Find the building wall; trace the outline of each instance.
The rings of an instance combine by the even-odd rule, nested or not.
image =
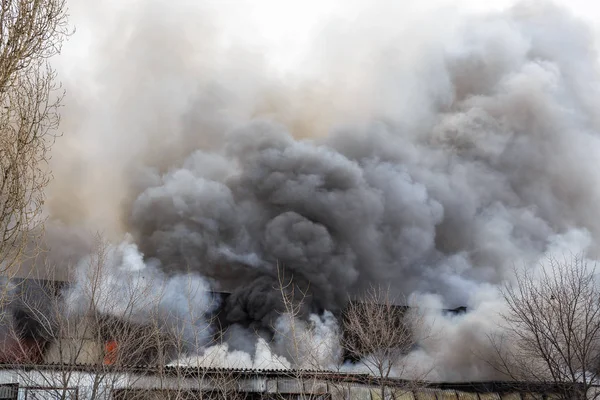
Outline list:
[[[66,338],[62,338],[58,341],[50,344],[48,349],[44,357],[46,363],[54,364],[63,363],[86,364],[102,364],[104,354],[104,350],[102,344],[95,340],[78,338],[74,339]]]
[[[19,400],[33,400],[24,396],[35,391],[35,400],[120,400],[132,398],[139,400],[180,398],[195,399],[200,398],[199,393],[222,393],[217,398],[230,399],[235,398],[249,400],[259,399],[298,400],[382,400],[378,386],[333,380],[327,378],[292,376],[283,371],[277,376],[262,376],[259,370],[251,377],[237,378],[222,369],[218,374],[190,376],[160,375],[145,373],[111,373],[106,371],[95,373],[70,370],[57,368],[53,370],[0,370],[0,384],[19,383]],[[465,384],[465,391],[434,388],[421,388],[406,386],[388,386],[385,399],[395,400],[548,400],[554,397],[547,393],[532,393],[525,390],[518,391],[515,386],[507,391],[498,392],[486,390],[482,391],[468,390],[469,386]]]

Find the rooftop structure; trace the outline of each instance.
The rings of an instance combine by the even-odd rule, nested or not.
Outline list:
[[[47,365],[23,365],[16,369],[7,365],[0,365],[0,382],[5,383],[0,389],[0,399],[15,400],[35,394],[34,398],[57,398],[69,400],[128,399],[169,399],[174,398],[199,399],[203,398],[220,399],[268,399],[371,400],[381,400],[379,382],[371,376],[360,374],[348,374],[337,372],[284,370],[262,370],[171,367],[160,368],[144,366],[98,370],[88,365],[71,365],[71,370],[78,373],[66,380],[54,380],[63,366],[51,364]],[[391,400],[549,400],[565,398],[573,388],[567,385],[537,384],[522,382],[502,382],[416,383],[397,379],[390,379],[385,382],[387,397]],[[97,379],[99,373],[103,374],[101,382]]]

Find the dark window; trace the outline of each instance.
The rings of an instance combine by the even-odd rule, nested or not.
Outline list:
[[[0,384],[0,400],[17,400],[18,396],[18,390],[19,386],[15,383],[16,384]]]
[[[66,388],[44,387],[26,387],[22,389],[24,393],[24,400],[77,400],[78,397],[77,388]]]

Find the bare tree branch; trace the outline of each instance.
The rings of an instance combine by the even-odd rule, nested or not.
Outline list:
[[[509,310],[502,315],[506,331],[491,338],[495,353],[494,367],[516,381],[549,382],[565,388],[560,395],[564,398],[584,399],[591,387],[597,385],[600,371],[600,288],[595,265],[589,265],[583,255],[561,259],[549,258],[548,263],[535,270],[516,271],[515,284],[507,284],[503,289],[502,293]]]
[[[343,317],[343,346],[350,356],[356,360],[367,369],[369,373],[377,378],[380,384],[380,391],[381,399],[389,398],[389,394],[386,390],[387,383],[393,375],[405,377],[409,366],[405,356],[412,350],[423,337],[416,337],[416,332],[426,332],[424,328],[424,317],[419,309],[406,306],[399,306],[399,299],[395,299],[387,288],[373,287],[359,301],[351,300],[345,310]],[[427,374],[423,372],[423,376],[411,376],[412,379],[406,381],[407,386],[406,390],[412,390],[421,385]],[[408,304],[404,299],[401,304]]]
[[[42,212],[44,201],[44,190],[51,177],[48,165],[50,149],[55,139],[60,120],[59,109],[63,96],[54,71],[48,61],[50,57],[60,52],[62,42],[70,33],[67,26],[67,11],[65,0],[7,0],[0,3],[0,272],[13,273],[23,259],[36,254],[39,248],[35,244],[41,236],[44,219]]]

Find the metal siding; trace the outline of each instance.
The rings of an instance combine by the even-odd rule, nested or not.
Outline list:
[[[548,394],[547,395],[547,400],[561,400],[562,398],[561,396],[557,394],[550,393]],[[598,397],[597,394],[599,393],[592,393],[588,392],[588,394],[587,398],[590,399],[594,399]],[[593,389],[595,388],[590,388]]]
[[[523,400],[542,400],[543,398],[542,394],[538,393],[526,392],[528,393],[523,393]]]
[[[286,393],[299,394],[303,392],[303,388],[300,381],[296,379],[284,378],[277,378],[277,389],[278,393]]]
[[[310,379],[312,380],[306,381],[304,383],[304,393],[318,394],[322,394],[327,393],[327,386],[326,382]]]
[[[339,384],[329,383],[328,386],[328,392],[331,396],[332,400],[348,400],[350,397],[350,393],[349,386],[346,384]]]
[[[505,393],[501,394],[501,399],[504,400],[522,400],[521,395],[520,393],[516,392],[511,392],[509,393]]]
[[[457,391],[457,395],[459,400],[479,400],[477,393],[467,392]]]
[[[266,391],[266,379],[262,378],[251,378],[247,379],[241,379],[238,383],[239,390],[246,392],[259,392],[261,393]]]
[[[379,388],[371,388],[371,399],[374,400],[382,400],[381,391],[381,389]]]
[[[415,398],[417,400],[436,400],[436,398],[435,391],[431,390],[423,389],[419,390],[414,390]]]
[[[437,390],[436,393],[437,400],[458,400],[456,392],[453,390]]]
[[[600,387],[596,386],[589,388],[586,394],[586,397],[589,399],[597,399],[600,394]],[[557,395],[553,394],[554,397],[551,398],[549,395],[548,398],[553,400],[558,398]]]
[[[371,397],[371,391],[369,387],[355,385],[351,385],[349,389],[350,393],[350,400],[372,400]]]
[[[497,393],[480,393],[479,396],[480,400],[501,400],[499,394]]]
[[[277,393],[277,380],[275,379],[267,379],[266,382],[266,390],[264,390],[268,393]]]
[[[194,377],[188,381],[190,385],[189,387],[198,389],[203,390],[211,390],[216,387],[218,387],[221,383],[217,381],[213,378],[203,377]],[[180,383],[175,380],[172,382],[175,384],[175,388]],[[168,379],[167,382],[171,382]]]
[[[19,380],[19,374],[14,370],[0,370],[0,382],[3,382],[3,384],[13,384],[18,382]]]
[[[394,389],[393,391],[393,395],[395,400],[415,400],[415,397],[412,391],[413,390],[403,389]]]

